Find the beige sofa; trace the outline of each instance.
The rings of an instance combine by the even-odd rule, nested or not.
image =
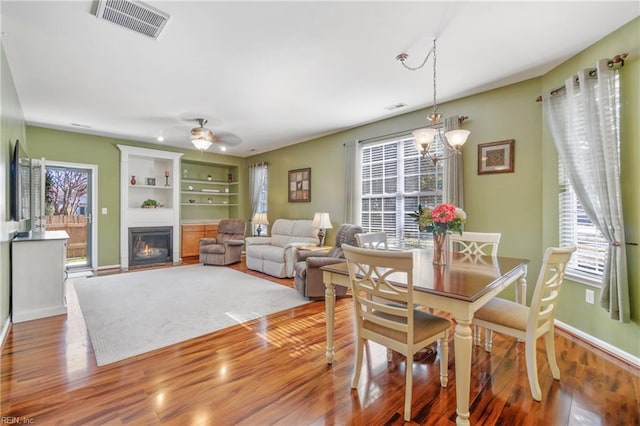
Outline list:
[[[248,269],[262,272],[279,278],[294,277],[295,254],[298,247],[319,245],[318,229],[313,227],[311,220],[300,220],[278,219],[272,224],[270,237],[249,237],[245,239],[246,247],[246,262]]]

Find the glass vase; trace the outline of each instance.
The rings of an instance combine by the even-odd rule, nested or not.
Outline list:
[[[447,233],[433,233],[433,265],[445,265],[447,257],[447,246],[446,241]]]

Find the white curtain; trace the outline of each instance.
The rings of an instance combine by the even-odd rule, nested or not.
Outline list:
[[[266,163],[260,163],[256,164],[249,165],[249,170],[250,186],[249,190],[250,202],[250,220],[252,220],[260,206],[260,196],[265,180],[267,167]]]
[[[620,184],[619,178],[620,174],[619,89],[617,71],[609,68],[607,59],[598,62],[595,70],[585,70],[565,81],[564,88],[543,96],[545,114],[561,161],[577,197],[589,218],[609,242],[600,302],[601,306],[609,312],[611,318],[624,322],[630,322],[630,308]]]
[[[359,212],[360,212],[359,204],[360,186],[359,172],[360,168],[360,163],[359,159],[360,151],[358,139],[344,143],[344,171],[345,181],[344,204],[344,223],[355,224],[360,224]]]
[[[444,187],[443,202],[447,203],[451,203],[460,208],[464,209],[464,197],[463,182],[464,178],[463,171],[463,155],[454,154],[446,160],[444,162],[444,176],[445,182]],[[459,115],[445,118],[443,132],[454,130],[459,128]]]

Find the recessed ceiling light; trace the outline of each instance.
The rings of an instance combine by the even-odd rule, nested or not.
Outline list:
[[[162,136],[158,136],[157,139],[158,142],[162,142],[164,141],[164,137]]]
[[[224,152],[224,150],[225,152],[227,148],[224,146],[220,146],[220,150]]]

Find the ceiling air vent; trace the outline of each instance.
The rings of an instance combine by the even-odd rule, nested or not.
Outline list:
[[[157,39],[169,18],[169,15],[139,1],[133,0],[100,0],[97,2],[96,17],[105,20],[153,39]]]

